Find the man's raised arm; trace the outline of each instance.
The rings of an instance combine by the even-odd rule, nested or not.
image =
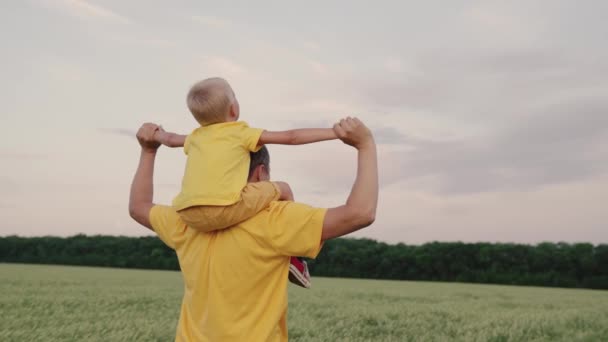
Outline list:
[[[358,152],[358,158],[357,175],[350,194],[345,204],[335,208],[328,209],[324,220],[322,234],[322,241],[342,236],[371,225],[375,219],[379,190],[376,146],[372,135],[368,128],[358,119],[347,118],[342,120],[334,126],[334,131],[343,142],[356,148]]]
[[[158,126],[150,123],[143,124],[137,133],[138,142],[141,146],[141,150],[139,164],[131,186],[129,202],[129,212],[131,217],[136,221],[147,228],[152,229],[149,219],[150,210],[154,206],[153,201],[153,180],[154,164],[157,150],[160,144],[154,140],[154,133],[158,130]]]

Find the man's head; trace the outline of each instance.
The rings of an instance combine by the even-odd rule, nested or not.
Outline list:
[[[189,109],[196,120],[203,126],[224,122],[237,121],[240,114],[239,104],[233,91],[227,81],[222,78],[215,77],[206,79],[195,84],[191,88],[187,96],[187,104]]]
[[[251,159],[249,171],[248,182],[266,181],[270,180],[270,170],[269,165],[270,159],[268,151],[265,145],[259,151],[250,153],[250,159]]]

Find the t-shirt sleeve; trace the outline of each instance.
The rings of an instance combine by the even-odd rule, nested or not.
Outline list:
[[[256,152],[260,150],[261,146],[257,146],[261,135],[264,130],[263,129],[253,128],[246,126],[244,126],[242,133],[244,148],[251,152]]]
[[[171,206],[156,205],[150,210],[149,219],[153,229],[162,241],[170,248],[175,249],[175,243],[173,237],[175,232],[181,223],[181,219],[175,210]]]
[[[191,141],[191,134],[187,136],[184,142],[183,150],[186,155],[188,155],[189,149],[190,151]]]
[[[312,207],[301,203],[282,201],[280,202],[272,202],[269,208],[268,222],[263,229],[267,229],[270,244],[281,254],[289,256],[299,256],[312,258],[316,258],[322,247],[321,236],[324,218],[327,210]]]

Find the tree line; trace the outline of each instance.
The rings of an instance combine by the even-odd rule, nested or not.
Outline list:
[[[342,238],[326,242],[317,260],[308,260],[312,276],[342,277],[403,280],[445,281],[498,284],[608,289],[608,244],[595,245],[588,243],[543,243],[532,245],[505,243],[486,243],[434,242],[421,245],[389,244],[369,239]],[[179,264],[174,251],[167,247],[157,237],[129,237],[76,235],[71,237],[33,237],[29,238],[14,236],[0,237],[0,262],[76,265],[150,269],[179,270]]]

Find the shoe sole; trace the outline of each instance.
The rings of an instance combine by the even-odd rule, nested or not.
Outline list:
[[[297,285],[301,286],[308,289],[311,285],[310,281],[304,278],[300,271],[295,266],[290,264],[290,269],[289,278],[295,278],[296,281],[297,279]]]

